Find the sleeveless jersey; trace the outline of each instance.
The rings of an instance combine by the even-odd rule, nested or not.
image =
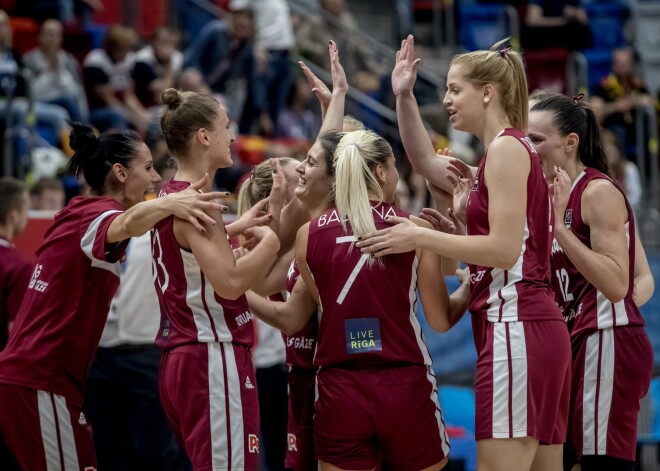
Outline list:
[[[560,320],[561,316],[551,291],[550,270],[550,252],[552,243],[554,219],[551,203],[540,160],[530,140],[519,129],[507,128],[499,136],[511,136],[517,139],[528,152],[531,163],[527,184],[527,205],[523,239],[518,258],[513,267],[509,270],[474,265],[470,265],[471,290],[470,313],[477,315],[486,315],[489,322],[508,322],[538,320]],[[469,235],[486,235],[490,232],[488,216],[489,199],[484,174],[485,164],[489,157],[487,151],[479,165],[467,203],[467,231]],[[499,156],[495,158],[506,158],[506,156]]]
[[[106,244],[106,235],[112,221],[125,210],[120,203],[110,197],[76,197],[62,210],[57,213],[53,224],[46,232],[43,243],[37,252],[37,261],[6,348],[0,355],[0,382],[28,388],[47,391],[63,396],[78,406],[82,405],[85,381],[105,325],[111,301],[119,285],[119,261],[124,255],[128,240],[115,244]]]
[[[217,294],[202,271],[193,253],[180,247],[177,242],[173,230],[174,215],[159,222],[152,232],[153,273],[161,311],[161,325],[155,343],[165,349],[185,344],[196,343],[228,342],[252,347],[254,340],[254,328],[246,297],[242,295],[236,300],[224,299]],[[160,196],[181,191],[189,186],[188,182],[171,180],[162,188]]]
[[[286,362],[291,367],[306,369],[315,369],[313,362],[315,352],[318,333],[318,315],[316,310],[312,315],[307,323],[301,330],[290,336],[283,334],[283,338],[286,346]],[[287,276],[287,291],[290,295],[300,274],[295,257],[289,268]]]
[[[632,210],[626,198],[628,221],[625,226],[629,258],[629,281],[628,290],[623,300],[616,303],[611,302],[582,276],[565,254],[557,241],[553,241],[552,254],[552,280],[556,300],[568,325],[572,338],[610,327],[627,325],[644,326],[644,321],[632,298],[634,283],[635,238],[635,224]],[[586,168],[573,183],[564,218],[566,226],[586,247],[591,248],[590,239],[590,227],[584,223],[581,214],[581,201],[583,192],[591,181],[598,179],[606,179],[611,182],[621,191],[619,187],[603,173],[593,168]]]
[[[418,260],[414,251],[382,257],[383,265],[366,263],[369,256],[353,246],[356,240],[348,226],[348,233],[344,231],[336,209],[331,209],[310,222],[306,261],[317,285],[320,297],[318,344],[314,362],[318,366],[339,366],[349,368],[377,368],[415,364],[430,365],[431,359],[421,333],[421,329],[415,314],[417,300],[416,296]],[[389,204],[371,202],[376,228],[381,229],[391,226],[383,219],[390,216],[408,217],[407,213]]]

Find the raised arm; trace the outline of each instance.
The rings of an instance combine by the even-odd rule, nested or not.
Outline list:
[[[201,233],[206,231],[205,227],[215,225],[216,221],[206,212],[217,211],[226,211],[226,207],[215,202],[215,199],[226,196],[226,193],[220,192],[200,193],[201,189],[208,183],[210,177],[206,173],[203,179],[190,185],[186,190],[149,201],[140,202],[115,218],[111,223],[106,234],[106,243],[113,243],[144,234],[151,229],[161,220],[169,216],[174,215],[189,222],[193,228]]]
[[[390,218],[398,225],[363,236],[357,245],[365,251],[378,256],[409,251],[419,247],[470,264],[506,269],[510,269],[518,259],[522,245],[526,210],[527,181],[531,166],[530,158],[525,148],[514,138],[506,136],[494,140],[490,146],[484,176],[489,193],[489,204],[488,215],[490,231],[488,235],[458,236],[409,225],[401,224],[400,218]]]
[[[318,306],[309,293],[304,281],[300,276],[288,298],[285,302],[269,300],[251,291],[246,293],[251,312],[259,319],[280,330],[287,335],[293,335],[304,327]]]
[[[410,34],[401,44],[401,48],[396,55],[396,64],[392,74],[392,82],[393,92],[396,98],[396,108],[400,134],[407,155],[415,171],[438,187],[449,193],[453,192],[453,186],[447,178],[449,163],[448,159],[437,156],[422,120],[413,91],[414,84],[416,80],[418,65],[421,59],[414,59],[414,38]]]

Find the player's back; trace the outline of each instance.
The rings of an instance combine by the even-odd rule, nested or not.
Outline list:
[[[348,233],[343,228],[336,209],[332,209],[310,222],[307,252],[307,262],[320,294],[319,323],[319,336],[315,361],[316,366],[335,366],[367,368],[376,368],[410,364],[429,365],[431,360],[421,335],[421,330],[415,314],[418,260],[414,251],[382,257],[382,266],[374,259],[368,264],[369,254],[363,254],[354,245],[356,239],[352,234],[348,223]],[[390,226],[384,219],[390,216],[408,217],[408,214],[390,204],[371,202],[376,228],[384,228]]]

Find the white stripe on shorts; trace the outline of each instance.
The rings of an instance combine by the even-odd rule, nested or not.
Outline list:
[[[247,433],[244,422],[241,390],[241,386],[246,382],[247,378],[240,377],[234,352],[234,346],[229,343],[222,343],[221,346],[225,353],[225,363],[227,370],[227,387],[229,402],[229,409],[228,411],[230,419],[231,437],[232,467],[245,466],[245,437]],[[258,387],[256,384],[252,387]],[[242,373],[247,375],[247,372]]]
[[[438,396],[438,392],[436,378],[431,366],[427,366],[427,378],[432,385],[430,398],[435,406],[435,416],[439,430],[439,438],[443,446],[441,446],[444,456],[449,456],[450,448],[449,439],[446,430],[443,415],[440,406]]]
[[[38,407],[42,440],[46,459],[46,471],[79,471],[79,466],[75,438],[73,432],[70,414],[64,397],[45,391],[37,391]],[[64,462],[64,470],[61,469],[61,462]],[[59,442],[58,439],[58,425],[59,427]]]
[[[615,350],[613,328],[607,328],[596,332],[588,337],[586,346],[582,397],[583,405],[582,421],[583,425],[583,454],[590,455],[607,455],[607,433],[613,390]]]
[[[215,343],[207,343],[208,359],[209,402],[212,464],[214,469],[226,468],[229,466],[227,452],[228,448],[227,433],[226,398],[226,394],[224,376],[225,365],[223,361],[221,350],[221,344]]]
[[[527,419],[527,361],[524,325],[522,321],[515,322],[493,323],[493,381],[492,438],[513,438],[524,437],[528,436]]]

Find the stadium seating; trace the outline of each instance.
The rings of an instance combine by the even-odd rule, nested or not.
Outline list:
[[[513,36],[518,27],[518,20],[516,10],[509,5],[495,4],[460,4],[459,9],[460,35],[459,39],[461,47],[469,51],[481,49],[488,49],[496,42],[509,36]]]

